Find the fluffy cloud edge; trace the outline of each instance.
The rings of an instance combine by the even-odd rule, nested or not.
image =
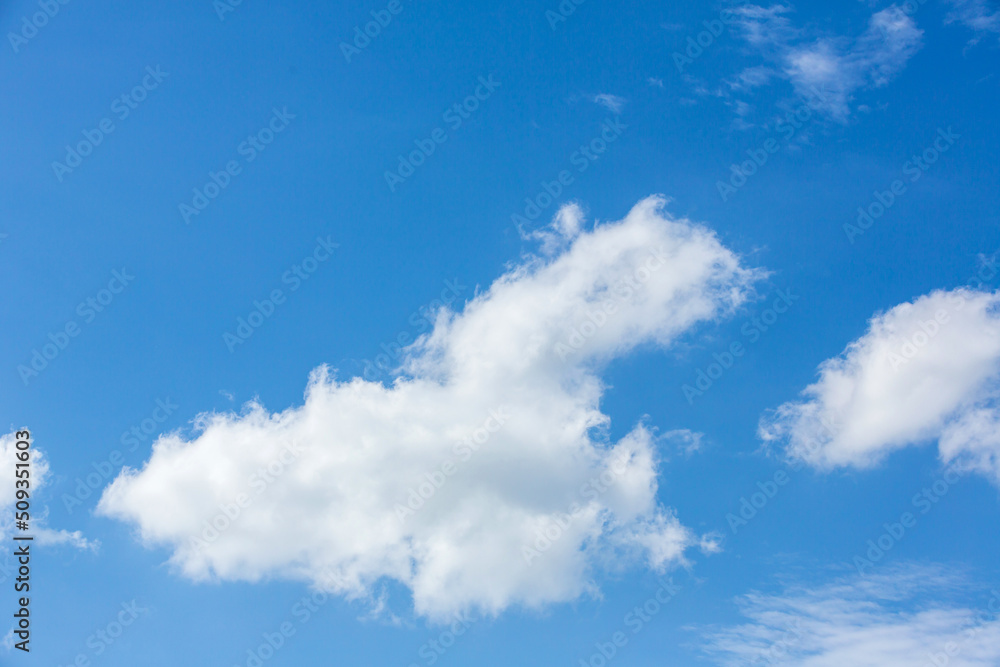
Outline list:
[[[803,389],[801,400],[788,402],[762,416],[758,434],[768,446],[782,445],[788,457],[827,471],[839,467],[871,468],[883,462],[893,450],[938,440],[941,460],[991,476],[1000,485],[1000,442],[991,428],[1000,419],[997,400],[1000,387],[1000,293],[960,287],[952,291],[938,290],[873,316],[864,335],[849,344],[841,354],[820,364],[817,381]]]

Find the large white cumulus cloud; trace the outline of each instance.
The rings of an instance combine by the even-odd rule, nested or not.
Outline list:
[[[657,500],[656,430],[641,423],[618,442],[607,442],[608,417],[600,412],[600,365],[645,342],[666,345],[698,323],[721,317],[745,301],[760,273],[748,269],[706,228],[662,214],[662,199],[641,201],[624,220],[583,231],[581,211],[566,206],[541,236],[543,255],[526,258],[458,311],[440,310],[433,330],[408,349],[402,373],[390,387],[356,378],[342,381],[323,366],[312,372],[303,405],[272,414],[256,403],[241,414],[203,414],[193,441],[174,434],[160,437],[142,470],[126,470],[105,490],[98,511],[136,525],[145,542],[170,546],[172,564],[191,579],[255,580],[276,576],[300,579],[353,598],[371,595],[384,577],[408,586],[419,614],[443,620],[470,611],[494,614],[515,603],[530,607],[573,599],[594,588],[593,577],[602,564],[642,561],[657,570],[683,560],[685,550],[700,540]],[[205,527],[214,520],[229,527],[216,535]]]
[[[819,380],[803,390],[803,400],[784,404],[762,421],[761,434],[766,441],[784,440],[791,455],[823,468],[850,465],[868,468],[899,447],[937,439],[943,461],[986,474],[1000,483],[1000,439],[997,434],[1000,412],[997,402],[1000,376],[1000,294],[964,288],[948,292],[937,291],[874,316],[865,335],[851,343],[840,356],[827,360],[819,367]]]

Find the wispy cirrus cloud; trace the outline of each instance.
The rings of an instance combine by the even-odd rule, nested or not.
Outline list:
[[[877,575],[843,577],[826,584],[789,586],[775,594],[750,593],[737,600],[745,623],[706,630],[702,648],[717,664],[734,667],[748,665],[794,665],[798,667],[884,667],[888,665],[948,665],[952,667],[992,667],[1000,662],[1000,593],[973,584],[968,578],[940,566],[906,564]],[[964,600],[964,605],[949,601],[957,597]]]
[[[982,38],[988,34],[1000,35],[1000,11],[987,0],[947,0],[951,8],[945,19],[946,24],[959,23],[971,30],[974,34],[970,40],[970,44],[977,44]]]
[[[767,60],[768,64],[746,68],[729,85],[736,90],[748,90],[766,83],[773,79],[783,79],[789,82],[798,96],[831,119],[844,123],[849,116],[853,99],[858,91],[885,86],[906,64],[921,47],[923,33],[900,6],[893,5],[872,15],[865,32],[856,37],[816,35],[806,29],[795,26],[790,19],[792,8],[784,4],[765,7],[750,5],[733,10],[734,23],[745,41]]]
[[[593,96],[592,101],[608,109],[616,114],[620,114],[623,110],[626,103],[626,99],[612,94],[603,93]]]

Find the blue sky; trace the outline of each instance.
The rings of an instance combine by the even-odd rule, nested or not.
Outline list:
[[[0,664],[103,665],[497,664],[930,664],[943,653],[952,665],[997,665],[1000,375],[997,82],[1000,10],[994,0],[759,4],[539,2],[452,6],[423,2],[232,4],[208,1],[186,5],[7,2],[2,9],[0,268],[4,285],[0,458],[12,457],[12,432],[30,427],[37,457],[31,654],[0,645]],[[0,475],[0,534],[9,552],[13,480]],[[199,548],[204,524],[229,509],[239,517]],[[0,557],[4,610],[15,606],[11,558]]]

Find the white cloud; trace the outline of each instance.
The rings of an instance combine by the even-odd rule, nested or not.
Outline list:
[[[746,92],[751,91],[755,88],[768,84],[776,73],[772,68],[765,66],[753,66],[745,69],[737,75],[736,79],[728,82],[729,87],[736,91]]]
[[[865,468],[877,463],[890,451],[939,437],[941,459],[991,475],[1000,483],[1000,442],[996,435],[998,384],[1000,377],[1000,294],[964,289],[937,291],[874,316],[865,335],[849,344],[842,354],[819,366],[819,380],[803,390],[803,400],[784,404],[762,420],[760,434],[765,441],[786,441],[788,454],[821,468],[851,465]]]
[[[66,544],[82,549],[96,549],[99,543],[86,540],[79,531],[55,530],[47,527],[47,508],[39,502],[37,493],[48,483],[50,468],[46,455],[32,441],[30,476],[30,529],[26,534],[32,535],[39,546],[52,546]],[[20,462],[18,455],[16,431],[0,436],[0,541],[10,538],[10,529],[14,526],[16,495],[16,464]]]
[[[704,434],[686,429],[675,429],[664,434],[664,439],[673,442],[677,451],[687,457],[689,457],[703,450],[704,442],[703,444]]]
[[[792,11],[789,6],[775,5],[767,8],[755,5],[747,5],[732,10],[734,15],[740,17],[735,21],[742,31],[747,42],[762,49],[770,49],[775,46],[784,44],[799,37],[801,32],[793,26],[785,15]]]
[[[592,99],[592,101],[603,106],[616,114],[620,114],[622,111],[626,102],[624,98],[615,95],[603,93],[605,94],[596,94]]]
[[[733,89],[747,88],[767,82],[764,75],[782,76],[790,82],[797,94],[813,108],[835,120],[846,121],[854,95],[858,90],[884,86],[901,70],[921,46],[922,32],[910,17],[898,6],[894,5],[873,14],[865,33],[854,39],[825,36],[811,39],[804,30],[794,27],[786,16],[790,9],[781,5],[768,8],[751,5],[733,11],[739,17],[738,24],[746,41],[774,63],[774,69],[760,66],[743,71]]]
[[[752,111],[752,107],[746,103],[741,100],[737,100],[734,105],[735,112],[739,117],[747,116]]]
[[[548,256],[565,249],[581,232],[584,219],[583,209],[577,203],[568,203],[559,208],[555,215],[551,224],[547,227],[529,232],[522,232],[521,236],[523,240],[539,241],[542,254]]]
[[[177,434],[161,436],[141,471],[127,469],[105,490],[97,511],[134,524],[145,542],[171,548],[170,562],[189,579],[257,580],[271,576],[303,580],[352,598],[373,598],[382,577],[402,582],[412,591],[416,613],[443,620],[467,612],[497,613],[511,605],[536,607],[593,592],[599,564],[643,563],[658,570],[683,561],[685,550],[701,541],[657,500],[657,436],[642,423],[617,442],[607,442],[608,416],[600,412],[601,365],[645,343],[667,345],[699,324],[725,315],[745,301],[761,273],[749,270],[704,227],[662,214],[664,199],[650,198],[639,203],[624,220],[584,231],[578,207],[563,208],[543,241],[548,255],[526,257],[458,311],[440,310],[433,330],[408,349],[403,372],[390,387],[356,378],[342,382],[320,367],[311,375],[304,405],[273,414],[254,403],[242,414],[207,414],[199,417],[197,437],[189,441]],[[249,496],[230,527],[210,542],[200,542],[207,523],[227,509],[233,515],[238,494]],[[275,464],[284,442],[295,443],[302,452]],[[420,493],[430,497],[415,512],[399,514],[410,498],[416,507]],[[260,481],[271,461],[273,482]]]
[[[956,419],[946,426],[939,441],[939,448],[942,459],[947,463],[953,463],[957,469],[979,473],[991,478],[1000,487],[1000,412],[995,405],[989,408],[982,406],[972,408],[958,415]]]
[[[975,33],[974,37],[970,40],[970,44],[977,44],[986,33],[1000,34],[1000,12],[996,9],[986,0],[947,0],[952,7],[946,18],[945,23],[960,23],[964,25]]]
[[[983,593],[963,578],[938,567],[906,565],[880,575],[854,576],[816,587],[791,587],[776,596],[751,593],[738,601],[746,623],[706,632],[704,648],[718,665],[794,665],[798,667],[882,667],[896,665],[967,667],[990,667],[1000,664],[1000,593]],[[972,601],[971,606],[959,606],[941,601],[961,593]]]

